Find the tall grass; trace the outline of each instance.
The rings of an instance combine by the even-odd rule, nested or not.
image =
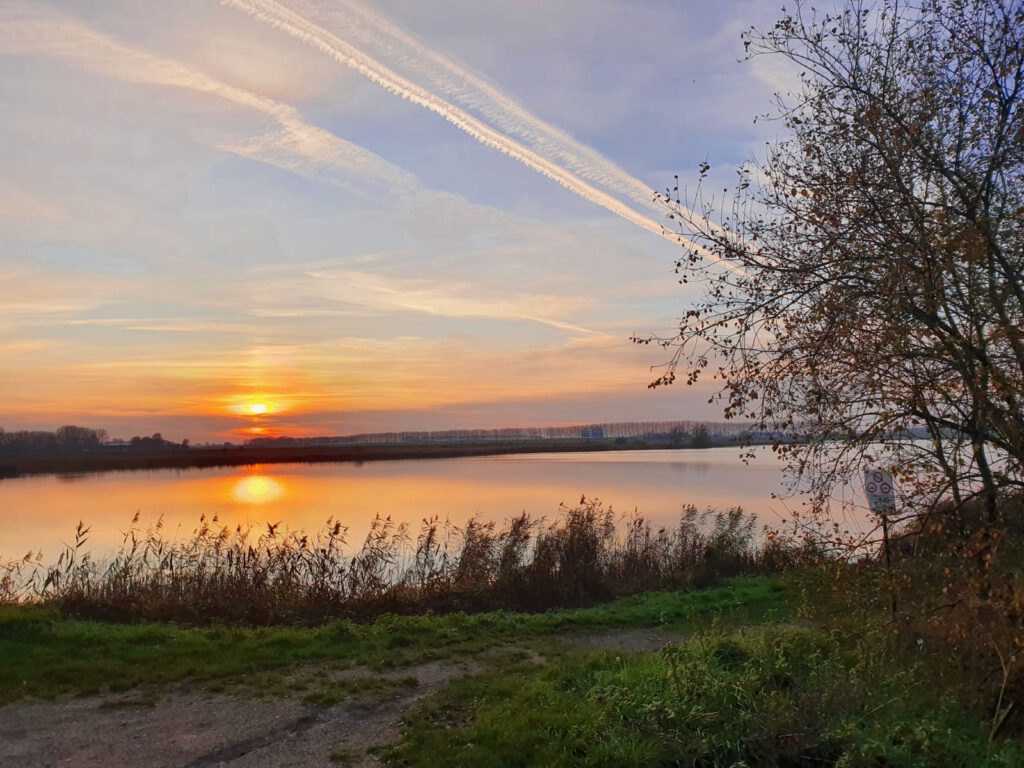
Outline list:
[[[202,520],[189,539],[168,538],[160,523],[142,532],[136,516],[117,553],[101,560],[87,552],[89,529],[80,524],[74,540],[51,567],[31,558],[0,569],[0,602],[33,600],[58,603],[66,613],[89,618],[170,620],[197,625],[218,622],[251,624],[315,623],[338,617],[365,618],[384,613],[471,611],[501,608],[534,611],[559,606],[577,606],[645,590],[700,585],[720,577],[779,569],[798,558],[798,552],[758,534],[754,519],[738,508],[717,512],[685,507],[676,526],[656,529],[639,516],[621,520],[598,500],[583,499],[574,507],[561,507],[555,520],[549,523],[521,514],[500,527],[474,518],[461,527],[434,519],[424,520],[418,532],[378,515],[358,550],[348,547],[348,529],[333,519],[313,535],[269,525],[262,531],[219,526],[216,518]]]

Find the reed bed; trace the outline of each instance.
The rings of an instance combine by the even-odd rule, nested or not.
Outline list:
[[[88,553],[89,529],[80,523],[74,540],[51,566],[34,556],[0,565],[0,602],[40,601],[58,604],[68,615],[107,620],[159,620],[198,625],[221,623],[257,625],[318,623],[335,618],[368,618],[385,613],[472,611],[499,609],[534,611],[563,606],[578,606],[642,591],[703,585],[720,577],[782,569],[799,561],[800,551],[758,531],[754,517],[737,508],[702,512],[685,506],[675,527],[654,527],[640,516],[620,517],[598,500],[583,498],[577,506],[562,506],[553,522],[520,514],[500,526],[473,518],[461,527],[435,519],[424,520],[417,532],[378,515],[357,550],[348,546],[348,528],[334,519],[312,535],[271,524],[262,530],[222,527],[216,518],[203,519],[188,539],[169,538],[160,523],[141,531],[137,515],[116,554],[99,560]]]

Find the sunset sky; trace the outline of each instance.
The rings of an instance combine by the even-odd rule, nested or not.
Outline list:
[[[238,439],[255,434],[338,434],[368,431],[718,417],[705,389],[645,389],[660,351],[630,344],[630,334],[670,331],[689,298],[672,273],[679,247],[657,234],[664,217],[648,200],[676,174],[691,181],[706,158],[722,187],[776,129],[752,119],[769,108],[782,76],[766,62],[742,63],[741,29],[774,21],[780,3],[701,0],[214,0],[0,1],[0,427],[51,429],[68,422],[107,428],[114,437],[159,432],[176,440]]]

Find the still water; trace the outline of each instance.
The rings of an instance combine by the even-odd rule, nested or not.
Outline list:
[[[348,543],[359,545],[376,513],[417,528],[423,519],[436,516],[459,526],[472,516],[499,523],[525,510],[534,518],[556,516],[560,503],[574,504],[584,495],[597,498],[621,514],[636,511],[657,525],[674,523],[686,503],[702,509],[741,506],[768,525],[779,524],[789,508],[799,507],[799,500],[777,501],[772,496],[783,491],[781,467],[769,450],[747,465],[741,462],[737,448],[520,455],[355,463],[257,465],[231,468],[113,472],[76,477],[38,476],[0,480],[0,560],[41,550],[47,559],[57,554],[81,520],[92,529],[88,549],[99,555],[116,547],[137,511],[142,529],[161,519],[169,535],[189,535],[203,514],[228,526],[279,523],[291,529],[318,530],[332,517],[349,527]]]

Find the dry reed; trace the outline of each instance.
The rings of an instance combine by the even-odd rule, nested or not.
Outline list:
[[[176,621],[195,625],[215,622],[253,624],[315,623],[338,617],[365,618],[384,613],[470,611],[494,609],[535,610],[584,604],[646,590],[696,586],[724,576],[779,569],[796,557],[774,538],[758,536],[754,518],[738,508],[718,513],[685,506],[676,527],[656,528],[639,516],[620,519],[599,501],[584,498],[576,507],[561,507],[554,522],[533,519],[523,512],[501,527],[473,518],[461,527],[434,519],[424,520],[417,532],[378,515],[357,552],[347,547],[348,528],[333,519],[313,535],[269,525],[263,531],[221,527],[216,519],[202,519],[189,539],[169,539],[160,523],[142,532],[137,515],[116,554],[101,561],[87,553],[89,529],[80,523],[74,540],[52,566],[44,566],[38,556],[0,566],[0,602],[28,601],[56,602],[67,614],[98,619]]]

